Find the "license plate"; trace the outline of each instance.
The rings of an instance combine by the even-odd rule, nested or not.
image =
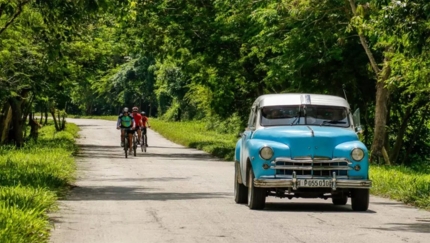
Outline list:
[[[298,186],[301,187],[331,187],[332,185],[332,180],[314,179],[304,179],[302,180],[298,180]]]

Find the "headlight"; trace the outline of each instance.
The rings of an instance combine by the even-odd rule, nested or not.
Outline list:
[[[273,154],[274,154],[272,149],[269,147],[263,147],[262,149],[261,147],[260,154],[261,158],[262,158],[266,160],[270,160],[268,159],[272,158]]]
[[[362,149],[358,148],[354,148],[351,153],[351,157],[356,161],[361,161],[364,157],[364,151]]]

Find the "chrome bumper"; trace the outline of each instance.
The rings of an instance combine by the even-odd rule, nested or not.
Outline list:
[[[289,179],[254,179],[254,186],[262,188],[276,188],[280,187],[287,188],[291,188],[295,190],[299,188],[298,183],[302,178],[297,178],[296,174],[293,172],[293,178]],[[332,181],[331,190],[335,190],[338,188],[370,189],[372,185],[372,181],[368,180],[357,180],[337,179],[334,172],[332,178],[323,178],[328,179]],[[325,187],[313,187],[316,188],[323,188]],[[310,178],[303,178],[304,179],[312,179]],[[313,188],[311,187],[305,187],[308,188]],[[321,177],[317,179],[322,179]],[[331,187],[326,187],[327,189]]]
[[[296,189],[298,188],[297,183],[296,181],[294,184],[292,179],[255,179],[254,182],[254,187],[269,188],[284,187]],[[371,188],[372,184],[372,181],[368,180],[336,180],[335,184],[331,188],[335,190],[337,188],[350,188],[363,189],[367,189]],[[320,187],[314,187],[317,188],[322,188]]]

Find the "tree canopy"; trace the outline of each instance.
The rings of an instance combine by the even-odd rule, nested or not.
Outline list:
[[[140,0],[104,1],[88,0],[70,1],[0,0],[0,126],[1,142],[15,142],[18,146],[23,144],[23,129],[28,114],[34,112],[57,114],[58,111],[92,115],[117,114],[123,106],[138,106],[152,116],[170,120],[205,119],[209,121],[218,120],[245,121],[251,103],[257,96],[268,93],[309,92],[343,96],[343,85],[345,85],[348,99],[353,108],[360,108],[365,129],[363,140],[371,149],[373,162],[383,157],[385,163],[407,164],[414,160],[424,160],[429,151],[429,80],[430,2],[422,0],[388,1],[334,0],[268,0],[264,1],[244,0],[239,1],[223,0]]]

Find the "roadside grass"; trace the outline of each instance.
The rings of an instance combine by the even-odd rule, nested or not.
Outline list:
[[[205,129],[207,123],[199,121],[172,122],[168,122],[156,119],[150,119],[151,128],[152,128],[163,136],[174,142],[191,148],[195,148],[209,153],[220,158],[231,161],[234,156],[234,149],[237,139],[233,134],[224,134],[214,131]]]
[[[430,173],[421,172],[402,166],[370,166],[370,175],[373,182],[373,186],[371,190],[373,194],[389,198],[403,202],[407,204],[430,210]]]
[[[56,210],[56,200],[63,195],[69,185],[74,179],[75,166],[73,154],[77,149],[74,140],[77,136],[79,128],[75,124],[67,123],[65,131],[55,133],[55,129],[51,124],[40,129],[39,138],[38,142],[28,142],[23,149],[16,149],[11,146],[0,146],[0,242],[26,243],[29,242],[48,242],[50,228],[48,212]]]
[[[113,115],[107,116],[91,116],[75,115],[69,115],[66,117],[71,118],[75,118],[79,119],[77,118],[88,119],[98,119],[107,120],[116,121],[118,118],[118,116],[111,116]]]
[[[400,166],[385,166],[371,165],[369,173],[373,184],[371,194],[393,199],[411,205],[430,210],[430,166],[418,170]],[[153,118],[150,118],[151,129],[152,128],[163,136],[172,141],[181,145],[202,150],[231,162],[234,156],[234,151],[237,138],[232,134],[221,133],[206,129],[206,123],[201,121],[171,122],[164,121]],[[88,118],[110,120],[116,120],[117,116],[105,116],[99,117],[96,116],[92,117],[81,117]]]

